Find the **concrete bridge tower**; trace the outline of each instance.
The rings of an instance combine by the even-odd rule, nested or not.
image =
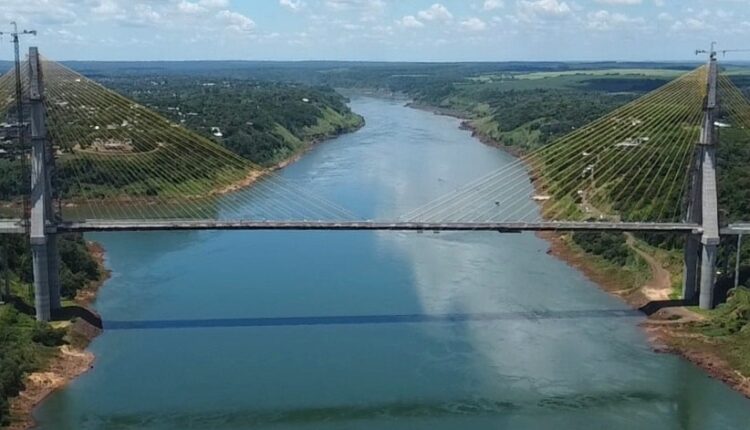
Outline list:
[[[701,135],[691,171],[691,187],[686,221],[702,225],[702,234],[688,237],[685,249],[685,263],[683,297],[687,300],[692,300],[699,291],[699,302],[701,309],[712,309],[714,305],[714,294],[717,251],[720,239],[716,169],[716,148],[718,141],[715,124],[718,105],[717,85],[718,75],[718,66],[715,52],[712,48],[708,66],[707,91],[704,107]]]
[[[31,209],[29,227],[30,240],[33,260],[33,266],[36,318],[41,321],[47,321],[51,319],[53,312],[60,308],[59,258],[57,244],[55,215],[52,203],[52,184],[50,171],[53,155],[48,141],[45,122],[44,91],[41,63],[37,48],[32,46],[29,50],[29,91],[31,138]]]

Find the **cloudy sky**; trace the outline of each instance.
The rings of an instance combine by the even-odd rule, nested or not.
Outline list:
[[[8,21],[15,20],[24,28],[37,29],[40,35],[24,42],[37,44],[47,57],[54,59],[126,60],[187,59],[303,60],[307,59],[440,61],[493,60],[678,60],[695,58],[692,52],[716,39],[722,48],[750,48],[750,0],[224,0],[2,0],[0,7],[0,31],[9,30]],[[10,59],[12,52],[8,36],[3,36],[0,46],[0,59]],[[734,54],[733,59],[749,60],[750,54]]]

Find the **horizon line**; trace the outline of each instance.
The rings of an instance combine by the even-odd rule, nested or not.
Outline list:
[[[140,62],[146,63],[169,62],[211,62],[264,63],[386,63],[401,64],[405,63],[412,64],[496,64],[519,63],[553,63],[576,64],[599,63],[667,63],[679,64],[690,63],[702,63],[706,61],[699,59],[661,60],[634,60],[612,59],[590,60],[367,60],[355,59],[351,60],[341,59],[65,59],[53,61],[60,62]],[[722,61],[726,63],[750,63],[750,59],[746,60],[734,60]],[[0,62],[14,62],[13,58],[0,58]]]

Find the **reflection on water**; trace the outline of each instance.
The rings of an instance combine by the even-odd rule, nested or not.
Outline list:
[[[44,403],[35,413],[43,429],[296,429],[455,429],[459,428],[558,429],[743,429],[750,418],[750,402],[677,357],[652,353],[637,325],[643,319],[598,289],[577,272],[547,254],[547,244],[532,234],[315,232],[170,232],[91,235],[105,245],[113,274],[96,303],[109,329],[91,345],[98,358],[94,369]],[[352,107],[368,119],[365,129],[322,145],[282,172],[284,178],[371,219],[392,219],[513,160],[509,155],[479,144],[457,126],[459,121],[401,107],[400,103],[357,97]]]

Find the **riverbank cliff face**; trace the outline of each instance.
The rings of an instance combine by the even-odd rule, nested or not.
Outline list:
[[[619,298],[633,308],[644,312],[649,317],[642,325],[655,351],[679,355],[698,366],[710,375],[750,398],[750,375],[744,375],[729,363],[714,346],[714,340],[693,330],[696,323],[704,320],[705,317],[686,308],[667,308],[651,313],[647,304],[660,300],[667,300],[671,291],[671,280],[662,278],[670,273],[663,269],[660,262],[630,244],[635,254],[649,264],[651,271],[651,279],[635,290],[622,284],[621,277],[592,263],[595,257],[576,247],[567,235],[555,233],[546,232],[537,234],[550,243],[549,253],[578,270],[603,290]],[[501,149],[517,157],[522,157],[524,152],[515,147],[509,146],[480,132],[470,117],[462,112],[411,102],[407,106],[440,115],[449,116],[462,120],[460,128],[471,132],[473,136],[484,144]]]

